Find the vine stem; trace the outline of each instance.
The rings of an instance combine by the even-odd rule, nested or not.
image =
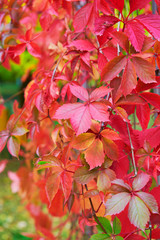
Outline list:
[[[107,233],[103,226],[99,220],[96,214],[96,212],[94,208],[93,203],[91,198],[89,198],[90,206],[91,204],[92,213],[95,219],[98,224],[98,226],[99,224],[101,228],[106,235]],[[88,188],[86,183],[85,186],[86,191],[88,191]]]
[[[128,134],[129,139],[131,148],[132,162],[134,170],[135,177],[134,175],[135,178],[137,175],[137,171],[136,166],[134,153],[134,149],[132,141],[130,132],[129,127],[127,122],[126,122]]]

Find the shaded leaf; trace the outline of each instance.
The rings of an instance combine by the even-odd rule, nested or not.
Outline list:
[[[83,133],[81,134],[74,139],[72,144],[73,148],[75,148],[79,150],[82,150],[87,148],[92,144],[95,139],[96,135],[93,133]]]
[[[108,199],[105,205],[106,205],[106,215],[111,215],[115,214],[114,215],[119,213],[124,210],[127,205],[129,202],[131,198],[131,195],[130,194],[126,192],[121,192],[123,193],[119,193],[111,197],[113,198],[109,199]]]
[[[7,145],[8,150],[11,155],[18,158],[18,156],[20,149],[20,144],[18,139],[13,136],[9,138]]]
[[[116,216],[113,221],[113,230],[115,235],[118,235],[121,231],[121,222],[120,221]]]
[[[60,172],[57,172],[53,174],[48,177],[47,179],[45,188],[48,200],[49,200],[50,205],[51,207],[51,203],[53,199],[58,191],[59,188],[60,178],[59,179]]]
[[[125,56],[118,56],[116,57],[107,63],[103,70],[102,69],[102,73],[101,75],[102,81],[106,81],[106,82],[111,80],[117,76],[124,67],[126,65],[126,61],[127,61]]]
[[[90,240],[105,240],[110,239],[110,236],[107,234],[95,234],[91,236]]]
[[[97,186],[98,190],[103,192],[106,193],[107,189],[109,189],[111,185],[111,183],[110,179],[106,173],[104,172],[100,172],[98,175],[97,182]]]
[[[130,222],[137,227],[143,230],[145,229],[146,225],[149,220],[149,218],[150,214],[148,209],[141,199],[136,196],[132,196],[131,200],[129,204],[129,208],[128,215]]]
[[[142,189],[148,182],[150,178],[151,177],[147,174],[145,173],[141,173],[137,175],[134,179],[132,186],[134,191],[138,191]]]
[[[97,173],[97,171],[93,169],[94,170],[89,171],[86,167],[81,167],[77,169],[73,177],[78,183],[82,184],[86,184],[92,180],[92,179],[96,177]]]
[[[137,194],[139,198],[141,198],[152,213],[159,213],[158,210],[158,205],[154,197],[152,197],[154,196],[150,194],[145,192],[138,192],[135,194]]]
[[[154,67],[151,63],[144,59],[139,57],[133,57],[132,60],[137,74],[141,80],[142,81],[145,83],[149,83],[156,82],[155,79],[155,71]]]

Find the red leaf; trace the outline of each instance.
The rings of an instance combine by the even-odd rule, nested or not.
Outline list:
[[[112,7],[117,9],[121,12],[122,12],[124,5],[124,0],[106,0],[111,7],[112,5]]]
[[[129,0],[130,4],[130,14],[134,11],[138,9],[141,9],[145,7],[150,1],[151,0],[142,0],[144,1],[138,0]]]
[[[136,108],[136,114],[139,121],[143,130],[147,128],[148,126],[148,124],[150,120],[150,109],[148,105],[149,104],[145,104],[143,105],[137,105]]]
[[[32,42],[31,41],[28,45],[27,43],[27,48],[29,53],[33,56],[39,58],[41,58],[41,52],[39,47],[36,43]]]
[[[102,81],[109,81],[116,77],[119,72],[120,74],[120,72],[126,64],[127,60],[125,56],[118,56],[116,57],[107,63],[103,70],[102,69],[102,73],[101,75]]]
[[[146,31],[149,31],[154,37],[155,38],[158,40],[160,40],[160,16],[158,15],[149,14],[147,15],[140,15],[135,18],[139,22],[148,30]]]
[[[145,240],[146,238],[137,234],[133,234],[128,237],[124,239],[128,240]]]
[[[149,83],[156,82],[155,77],[155,71],[154,67],[151,63],[144,59],[139,57],[133,57],[132,60],[137,74],[141,80],[142,81],[145,83]]]
[[[135,69],[133,63],[129,60],[127,60],[127,63],[122,77],[121,88],[122,91],[125,97],[127,95],[134,89],[135,89],[137,82],[136,70]]]
[[[96,49],[94,45],[88,40],[76,40],[72,42],[69,44],[69,47],[74,46],[77,50],[84,51],[94,51],[92,50]]]
[[[13,136],[9,138],[7,145],[8,150],[12,156],[19,158],[18,157],[18,156],[20,148],[20,144],[18,139]]]
[[[128,53],[129,51],[129,43],[128,38],[125,33],[121,32],[112,32],[111,31],[110,36],[114,38],[119,45]]]
[[[160,109],[160,95],[154,93],[148,92],[142,92],[144,93],[140,93],[140,96],[145,99],[145,100],[156,108]]]
[[[154,229],[152,231],[152,238],[157,239],[159,239],[160,235],[160,229],[158,228]]]
[[[126,33],[129,38],[129,39],[131,42],[136,51],[139,51],[140,52],[142,48],[144,40],[144,33],[143,26],[142,26],[137,22],[134,20],[127,22],[126,27]]]
[[[65,203],[67,201],[70,195],[72,187],[72,178],[70,173],[63,171],[60,177],[61,185],[62,185],[62,189],[64,194],[65,199]]]
[[[51,203],[53,199],[58,191],[59,188],[60,178],[59,179],[60,172],[55,172],[57,173],[54,173],[47,178],[45,189],[46,189],[46,193],[51,207]]]
[[[74,17],[73,24],[75,32],[79,32],[83,31],[84,28],[88,25],[91,15],[93,8],[93,4],[89,3],[87,4],[78,11],[77,12]]]

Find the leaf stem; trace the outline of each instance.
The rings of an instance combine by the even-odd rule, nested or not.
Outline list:
[[[96,212],[94,208],[93,203],[91,198],[89,198],[89,200],[91,207],[93,216],[95,219],[95,220],[101,228],[106,235],[107,233],[103,226],[99,220],[96,214]],[[88,188],[86,183],[85,186],[86,191],[88,191]]]
[[[134,149],[132,141],[130,132],[129,127],[127,122],[126,122],[128,134],[131,148],[132,162],[134,170],[135,177],[134,175],[135,178],[137,175],[137,171],[136,166],[134,153]]]

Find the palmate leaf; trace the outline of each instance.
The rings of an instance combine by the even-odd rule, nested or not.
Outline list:
[[[80,86],[72,86],[74,85],[70,86],[70,89],[73,95],[85,102],[83,103],[64,104],[64,105],[58,108],[54,116],[54,118],[59,119],[66,119],[70,118],[71,124],[77,135],[87,131],[90,128],[91,124],[91,119],[94,119],[100,121],[104,121],[104,122],[109,120],[109,117],[108,108],[106,104],[99,102],[94,102],[98,99],[105,96],[106,95],[112,90],[106,87],[101,87],[92,92],[91,97],[90,99],[86,89]]]

